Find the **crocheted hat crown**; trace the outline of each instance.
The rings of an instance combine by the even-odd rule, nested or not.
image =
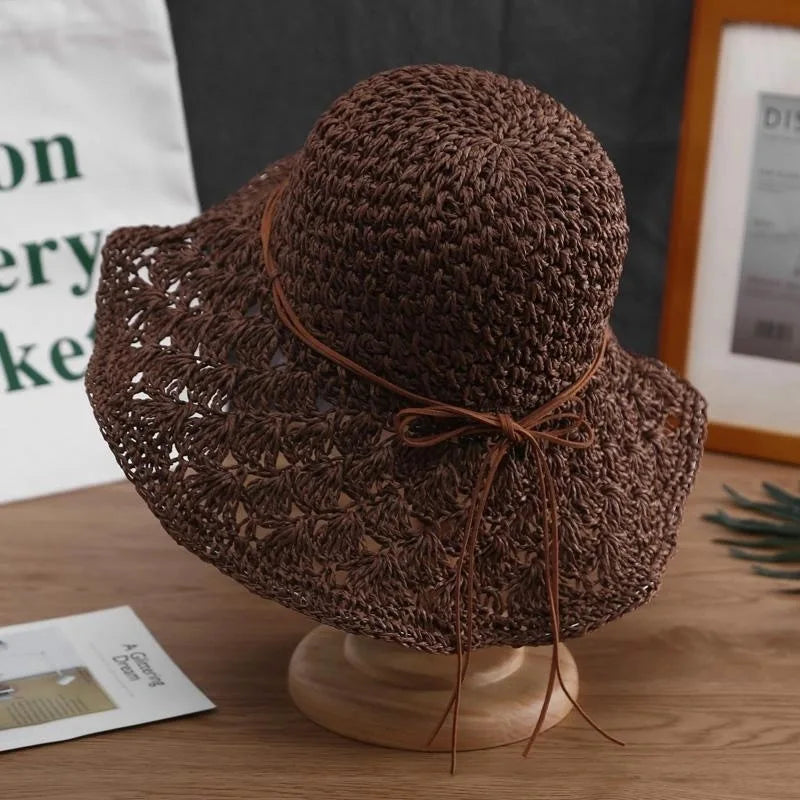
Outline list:
[[[549,96],[522,82],[468,68],[427,66],[405,68],[373,76],[344,95],[319,119],[294,163],[276,217],[271,247],[294,307],[311,330],[330,346],[399,385],[444,402],[520,413],[557,393],[584,373],[597,350],[615,296],[628,241],[621,181],[606,154],[582,122]]]

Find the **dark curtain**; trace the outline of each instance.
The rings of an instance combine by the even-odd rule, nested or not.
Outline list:
[[[655,354],[691,11],[691,0],[327,0],[168,0],[175,40],[199,193],[204,207],[213,204],[273,160],[300,147],[315,118],[343,91],[374,72],[409,63],[457,63],[500,72],[530,82],[556,97],[585,121],[613,158],[625,186],[631,232],[630,248],[614,319],[615,330],[628,348]]]

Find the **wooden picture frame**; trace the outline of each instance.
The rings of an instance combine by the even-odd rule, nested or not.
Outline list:
[[[723,34],[727,26],[772,26],[800,31],[800,2],[796,0],[696,0],[687,71],[680,149],[674,195],[660,338],[660,358],[687,377],[705,394],[702,376],[692,374],[690,349],[693,345],[692,321],[697,319],[697,290],[699,250],[703,234],[712,144],[718,90],[725,81],[718,73],[723,45]],[[763,424],[732,422],[716,414],[714,399],[710,397],[708,449],[800,464],[800,425],[772,426],[776,416],[765,410]],[[796,367],[800,382],[800,362],[773,368],[777,371]],[[749,380],[746,365],[741,372],[742,382]],[[758,401],[752,398],[746,416],[753,416],[752,404]],[[800,409],[800,394],[798,390],[795,402]],[[737,365],[748,361],[738,357]],[[744,387],[753,395],[753,387]],[[729,353],[732,363],[737,356]],[[737,391],[734,381],[730,391]],[[772,359],[750,359],[764,362]]]

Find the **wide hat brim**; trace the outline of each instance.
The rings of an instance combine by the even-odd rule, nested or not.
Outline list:
[[[468,501],[488,444],[487,437],[468,437],[421,450],[406,447],[393,433],[392,415],[404,402],[343,372],[294,339],[276,318],[258,232],[266,198],[288,171],[287,159],[272,166],[229,199],[182,226],[122,228],[107,239],[98,296],[96,343],[85,381],[103,435],[126,474],[166,530],[178,542],[258,594],[345,631],[394,641],[429,652],[453,652],[455,563],[461,547]],[[581,635],[644,603],[659,586],[697,468],[705,434],[705,404],[696,390],[657,360],[627,353],[612,335],[601,366],[581,395],[596,442],[591,448],[544,447],[558,501],[561,636]],[[541,499],[534,461],[521,444],[506,458],[492,488],[475,551],[474,631],[471,646],[543,644],[552,640],[545,581]]]

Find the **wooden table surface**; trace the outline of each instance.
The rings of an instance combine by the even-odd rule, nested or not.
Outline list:
[[[186,673],[218,704],[218,711],[58,744],[0,754],[0,797],[10,800],[86,800],[300,798],[475,798],[526,800],[775,800],[800,798],[800,597],[776,592],[774,583],[756,576],[710,540],[718,531],[698,517],[722,503],[722,482],[756,493],[763,478],[797,489],[798,469],[707,454],[685,516],[680,546],[660,593],[648,606],[571,645],[581,672],[581,696],[587,709],[610,731],[629,742],[625,749],[606,744],[574,714],[540,739],[531,758],[524,760],[519,745],[461,755],[457,776],[448,775],[448,755],[393,751],[352,742],[320,729],[297,713],[287,694],[285,677],[290,653],[313,622],[256,597],[171,542],[128,485],[118,484],[0,508],[0,625],[130,604]]]

